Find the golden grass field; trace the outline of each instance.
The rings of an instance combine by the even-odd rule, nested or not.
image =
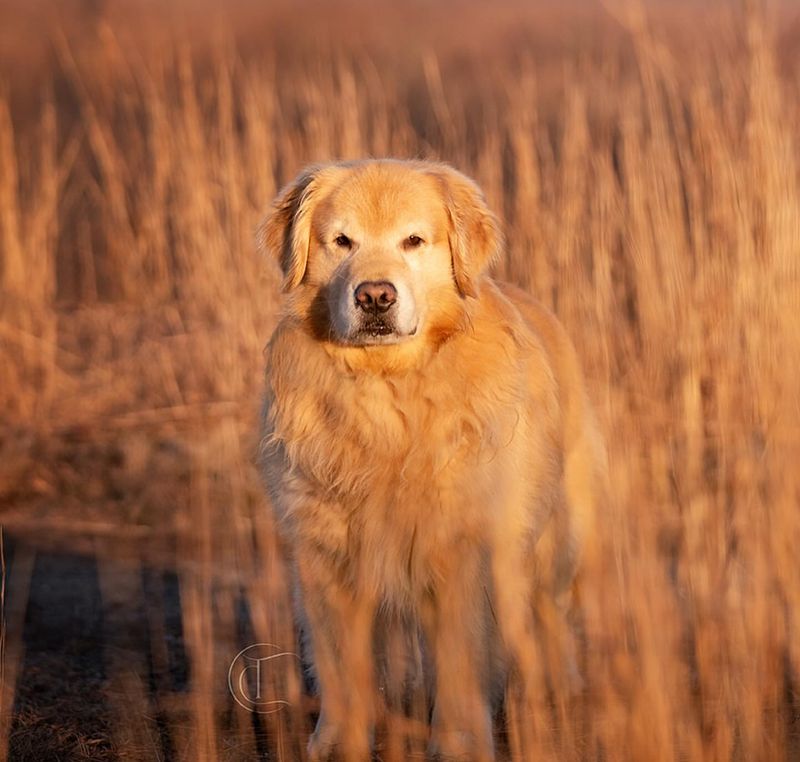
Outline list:
[[[275,190],[309,161],[386,155],[443,159],[475,177],[506,224],[509,249],[496,274],[520,284],[557,312],[578,348],[609,445],[613,496],[594,539],[601,551],[584,598],[584,692],[568,698],[551,685],[532,717],[510,709],[498,722],[499,757],[520,760],[775,760],[800,758],[800,22],[793,6],[652,2],[478,4],[473,1],[358,4],[222,4],[80,3],[6,2],[0,12],[0,516],[13,558],[4,558],[0,758],[27,759],[301,760],[315,702],[304,693],[296,659],[270,671],[268,689],[289,708],[253,715],[233,702],[225,682],[231,658],[252,641],[295,650],[289,594],[269,513],[253,464],[263,349],[280,308],[278,267],[255,254],[252,232]],[[46,558],[88,558],[102,612],[101,675],[84,694],[55,663],[37,695],[31,644],[40,637],[30,603]],[[378,739],[381,760],[423,758],[425,710],[412,700],[407,717],[388,717]],[[189,670],[184,685],[171,680],[171,631],[178,631]],[[177,580],[178,609],[162,583]],[[534,748],[520,746],[526,728],[534,728]]]

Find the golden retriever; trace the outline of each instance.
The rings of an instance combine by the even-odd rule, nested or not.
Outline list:
[[[497,633],[507,656],[524,677],[537,669],[533,601],[543,593],[554,604],[571,586],[582,540],[592,534],[598,481],[602,477],[604,453],[574,350],[557,319],[518,288],[493,281],[486,270],[503,248],[500,227],[475,183],[448,165],[419,161],[373,160],[310,167],[280,192],[259,231],[260,245],[278,259],[284,276],[285,313],[268,345],[261,464],[283,539],[290,552],[320,692],[321,712],[308,751],[313,760],[335,753],[347,760],[369,759],[377,692],[373,645],[376,613],[389,608],[417,618],[435,671],[435,696],[429,750],[444,758],[494,759],[488,687],[490,641]]]

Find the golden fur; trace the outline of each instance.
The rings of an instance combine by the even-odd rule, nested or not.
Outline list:
[[[308,748],[313,759],[326,757],[334,748],[346,759],[367,759],[377,693],[372,641],[377,610],[395,610],[420,621],[437,676],[430,750],[446,758],[494,758],[487,684],[494,617],[505,652],[524,676],[535,670],[534,600],[560,612],[557,602],[570,589],[581,544],[591,534],[604,455],[575,353],[557,319],[518,288],[493,281],[485,271],[502,246],[500,227],[473,182],[444,164],[385,160],[311,167],[279,194],[259,233],[263,247],[279,259],[285,278],[286,311],[268,346],[261,466],[298,583],[300,605],[309,632],[321,697],[321,716]],[[364,333],[359,320],[373,326],[352,302],[352,285],[364,279],[392,280],[399,294],[388,336]]]

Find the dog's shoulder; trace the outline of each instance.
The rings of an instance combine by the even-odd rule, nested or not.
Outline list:
[[[527,329],[531,331],[541,343],[551,358],[554,364],[558,365],[563,355],[569,354],[573,351],[571,343],[564,328],[555,315],[539,301],[518,286],[506,282],[496,281],[495,285],[497,289],[518,311]]]
[[[585,394],[583,374],[575,348],[565,328],[552,311],[525,291],[514,285],[498,281],[497,288],[518,310],[526,326],[534,335],[545,351],[559,387],[559,392],[565,403],[570,402],[569,397],[575,395],[581,397]]]

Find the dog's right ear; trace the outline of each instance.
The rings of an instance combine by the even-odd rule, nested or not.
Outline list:
[[[446,164],[431,164],[429,171],[440,184],[444,204],[450,223],[449,242],[451,251],[453,272],[456,285],[462,296],[476,297],[478,293],[478,284],[482,274],[498,256],[503,244],[503,236],[499,220],[489,208],[481,191],[473,180]]]
[[[310,243],[311,227],[311,214],[318,192],[320,176],[325,173],[326,167],[319,165],[313,165],[306,168],[291,182],[279,192],[266,216],[257,229],[256,240],[258,249],[277,258],[284,276],[283,290],[288,291],[299,285],[306,271]]]

